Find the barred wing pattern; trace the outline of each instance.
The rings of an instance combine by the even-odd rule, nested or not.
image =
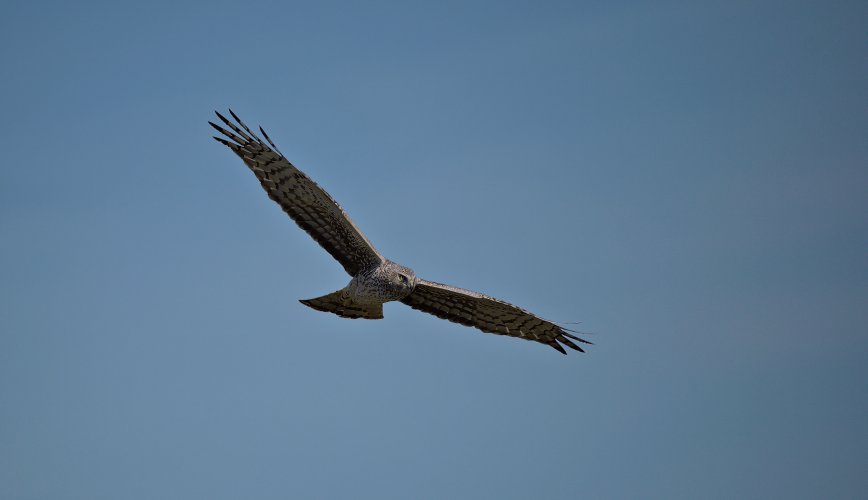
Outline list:
[[[208,123],[226,137],[213,137],[219,142],[227,146],[241,158],[254,174],[270,198],[279,204],[284,211],[304,230],[338,261],[351,276],[364,269],[381,264],[385,260],[333,198],[308,177],[289,162],[277,149],[264,130],[260,127],[267,144],[255,134],[230,110],[231,115],[237,124],[215,112],[219,118],[231,131],[210,122]]]
[[[425,280],[418,279],[414,291],[401,301],[413,308],[459,324],[474,327],[484,332],[510,336],[543,343],[565,354],[567,353],[562,344],[581,352],[585,351],[571,340],[587,344],[591,343],[572,334],[562,327],[506,302],[479,293]]]

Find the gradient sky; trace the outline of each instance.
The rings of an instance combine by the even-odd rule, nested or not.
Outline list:
[[[859,498],[868,490],[868,74],[868,5],[864,2],[187,2],[12,2],[0,15],[0,137],[5,155],[0,173],[0,497],[6,499],[565,498]],[[212,110],[230,107],[251,125],[262,124],[285,154],[339,201],[383,254],[423,276],[500,297],[556,321],[576,321],[596,346],[565,357],[546,346],[484,334],[390,303],[382,321],[352,321],[313,311],[296,302],[341,288],[349,279],[338,264],[269,201],[243,163],[211,139]]]

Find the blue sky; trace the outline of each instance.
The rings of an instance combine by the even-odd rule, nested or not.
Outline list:
[[[9,3],[0,18],[3,164],[0,188],[0,497],[14,499],[377,498],[857,498],[867,489],[868,447],[868,141],[865,4],[861,2],[391,2]],[[262,124],[284,153],[339,201],[382,253],[426,278],[478,290],[559,321],[576,321],[596,344],[585,354],[562,356],[546,346],[484,334],[390,303],[381,322],[350,321],[314,311],[296,302],[340,288],[349,280],[340,267],[270,201],[240,161],[210,138],[212,110],[230,106],[251,125]]]

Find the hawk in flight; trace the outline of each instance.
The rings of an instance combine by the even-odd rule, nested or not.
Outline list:
[[[382,319],[384,302],[399,301],[413,308],[462,325],[471,326],[485,332],[539,342],[566,354],[565,346],[584,352],[575,342],[591,344],[554,323],[508,303],[479,293],[422,279],[416,276],[413,270],[384,258],[332,197],[284,157],[260,126],[265,143],[230,110],[234,122],[216,112],[217,116],[230,130],[209,122],[223,137],[213,137],[237,154],[251,170],[266,192],[292,219],[340,263],[352,278],[347,287],[320,297],[299,301],[310,308],[349,318]]]

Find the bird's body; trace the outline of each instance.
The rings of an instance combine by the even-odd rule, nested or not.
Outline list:
[[[391,301],[398,301],[409,295],[415,287],[416,275],[411,269],[387,260],[382,264],[373,268],[363,270],[354,276],[346,288],[349,298],[353,301],[360,304],[380,304]]]
[[[263,142],[230,110],[236,124],[217,113],[218,117],[231,131],[209,122],[216,129],[224,135],[215,139],[233,150],[253,172],[271,199],[278,203],[284,211],[338,261],[352,278],[346,287],[318,298],[299,301],[312,308],[348,318],[383,319],[383,303],[399,301],[411,307],[450,321],[477,328],[485,332],[511,336],[544,343],[566,354],[562,344],[583,352],[572,340],[589,344],[556,324],[510,304],[479,293],[433,282],[418,278],[413,270],[384,258],[373,246],[334,199],[283,156],[264,131],[260,129],[267,142]]]

